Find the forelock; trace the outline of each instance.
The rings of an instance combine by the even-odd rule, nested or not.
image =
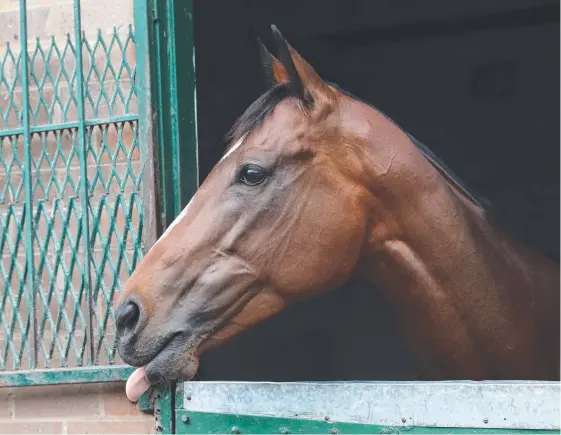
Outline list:
[[[251,104],[242,115],[234,124],[227,136],[227,140],[232,144],[237,143],[242,137],[246,137],[258,128],[272,111],[283,101],[291,95],[290,89],[287,83],[280,83],[270,89]]]

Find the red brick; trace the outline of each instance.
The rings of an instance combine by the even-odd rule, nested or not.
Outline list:
[[[63,427],[62,422],[0,422],[0,434],[61,434],[63,431]]]
[[[14,415],[16,419],[25,418],[38,418],[77,417],[86,416],[91,417],[99,415],[99,393],[100,389],[98,384],[86,384],[82,385],[63,385],[22,387],[14,390],[15,411]]]
[[[12,388],[0,388],[0,418],[8,419],[12,417],[12,406],[11,408]]]
[[[125,382],[116,382],[114,383],[109,383],[102,385],[102,392],[101,396],[103,405],[103,411],[105,416],[144,416],[146,415],[139,410],[136,405],[132,403],[126,398],[125,391]]]
[[[155,434],[155,423],[153,418],[146,417],[140,420],[102,421],[74,421],[68,422],[67,429],[67,434],[144,434]]]

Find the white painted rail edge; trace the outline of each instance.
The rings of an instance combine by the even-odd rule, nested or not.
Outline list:
[[[183,383],[184,392],[183,409],[191,411],[314,420],[323,420],[327,415],[330,421],[378,425],[465,428],[490,428],[552,430],[560,430],[560,405],[561,391],[559,382],[384,382],[327,382],[313,383],[212,382],[203,381]]]

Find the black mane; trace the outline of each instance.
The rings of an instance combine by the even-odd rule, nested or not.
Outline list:
[[[292,95],[290,88],[285,82],[274,86],[262,95],[250,105],[242,115],[234,124],[227,136],[227,140],[234,144],[240,139],[245,136],[256,130],[273,110],[285,99]]]
[[[258,128],[272,111],[285,99],[293,95],[287,83],[282,83],[274,86],[255,100],[235,123],[226,138],[233,144],[243,137],[250,134]],[[328,83],[344,94],[373,108],[384,116],[406,134],[423,155],[440,174],[464,194],[469,199],[475,204],[489,213],[489,202],[470,191],[464,182],[437,156],[425,145],[401,127],[387,115],[371,104],[342,89],[334,83]]]

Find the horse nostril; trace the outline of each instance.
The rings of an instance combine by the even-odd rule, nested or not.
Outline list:
[[[140,309],[137,303],[132,300],[128,300],[123,303],[118,309],[116,313],[116,321],[117,331],[118,335],[124,335],[129,333],[134,330],[138,323],[140,318]]]

